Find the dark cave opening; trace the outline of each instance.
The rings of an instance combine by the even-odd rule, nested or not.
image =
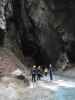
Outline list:
[[[25,39],[24,43],[23,41],[22,44],[22,50],[25,57],[32,57],[32,58],[34,61],[36,65],[48,65],[49,61],[48,57],[45,51],[43,50],[42,49],[40,46],[33,41],[33,42]]]
[[[4,30],[0,29],[0,47],[4,45],[4,40],[5,34]]]
[[[71,47],[69,51],[67,52],[70,63],[74,63],[75,61],[75,41],[74,41],[71,43]]]

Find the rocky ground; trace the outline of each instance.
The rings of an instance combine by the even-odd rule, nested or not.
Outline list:
[[[24,81],[16,79],[16,78],[7,77],[3,77],[0,82],[0,100],[24,100],[22,99],[21,98],[23,94],[24,96],[24,92],[27,86],[26,82],[25,84]]]
[[[72,81],[68,79],[67,80],[67,81],[63,79],[62,81],[62,79],[63,78],[59,76],[61,79],[61,80],[56,80],[52,81],[44,80],[38,81],[35,83],[30,82],[30,85],[28,85],[25,83],[24,82],[24,81],[9,77],[3,77],[0,81],[0,100],[75,100],[75,93],[74,95],[75,89],[75,82],[74,80]]]

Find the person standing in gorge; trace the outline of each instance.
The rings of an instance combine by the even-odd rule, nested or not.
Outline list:
[[[31,71],[32,75],[32,82],[36,82],[36,76],[37,74],[36,65],[33,65],[33,67]]]
[[[52,67],[51,63],[49,66],[49,70],[50,80],[53,80],[52,68]]]
[[[45,68],[44,71],[45,76],[49,75],[48,74],[48,68]]]
[[[40,66],[38,66],[37,71],[37,80],[41,80],[40,79],[42,75],[41,69]]]

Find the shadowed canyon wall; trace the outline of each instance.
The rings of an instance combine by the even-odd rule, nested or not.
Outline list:
[[[75,30],[74,25],[75,27],[75,12],[74,14],[75,6],[74,8],[75,4],[72,0],[33,0],[1,0],[2,4],[3,4],[4,1],[4,5],[1,5],[0,3],[1,11],[2,12],[0,15],[5,16],[0,18],[3,22],[3,23],[1,26],[0,24],[1,31],[2,31],[5,37],[4,38],[4,46],[8,48],[9,48],[16,53],[17,50],[18,52],[17,56],[19,54],[24,55],[24,57],[31,57],[34,62],[38,64],[47,64],[51,63],[54,64],[57,62],[61,55],[62,54],[66,53],[67,57],[67,58],[70,62],[74,62],[75,60],[75,56],[74,52],[75,48]],[[2,25],[4,26],[2,27],[1,27]]]

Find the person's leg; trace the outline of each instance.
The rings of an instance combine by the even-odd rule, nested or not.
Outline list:
[[[50,79],[53,80],[52,73],[51,71],[50,75]]]
[[[34,80],[34,76],[32,74],[32,83]]]
[[[36,75],[34,75],[34,82],[36,82]]]
[[[37,75],[37,80],[39,80],[38,73]]]
[[[39,76],[39,81],[40,79],[40,74]]]
[[[38,74],[38,80],[40,80],[40,74]]]
[[[35,75],[33,73],[32,78],[32,82],[35,82]]]

